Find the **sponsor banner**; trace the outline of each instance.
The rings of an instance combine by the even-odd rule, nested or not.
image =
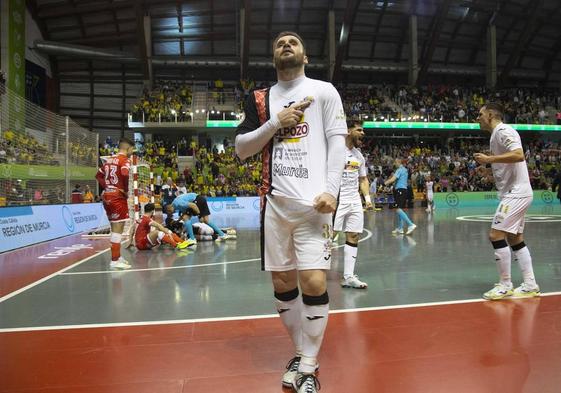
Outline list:
[[[453,192],[443,193],[434,193],[434,200],[436,208],[452,208],[475,207],[496,207],[499,201],[497,192]],[[545,206],[553,204],[556,200],[556,196],[551,191],[545,190],[538,190],[533,192],[533,199],[532,206]]]
[[[7,66],[5,70],[7,79],[7,87],[13,91],[16,95],[8,97],[7,104],[9,107],[9,115],[4,120],[8,127],[18,132],[24,131],[25,123],[25,55],[26,33],[25,35],[26,9],[25,0],[7,0],[8,5],[7,26],[8,37],[7,46],[1,49],[7,49]]]
[[[209,198],[207,199],[211,215],[211,220],[220,227],[230,227],[251,229],[258,229],[260,225],[260,219],[259,215],[260,209],[260,197],[232,197],[230,198]]]
[[[43,206],[13,207],[0,208],[0,252],[6,251],[57,238],[90,230],[109,225],[106,215],[101,203],[93,203],[89,204],[49,205]]]
[[[65,178],[64,166],[31,165],[9,164],[0,164],[0,178],[31,180],[60,180]],[[69,168],[71,180],[91,180],[95,178],[95,175],[98,169],[94,167],[76,166],[70,166]]]

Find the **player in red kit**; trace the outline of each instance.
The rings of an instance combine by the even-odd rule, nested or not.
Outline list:
[[[169,229],[165,228],[164,226],[153,220],[153,218],[155,207],[153,203],[147,203],[144,207],[144,213],[136,229],[134,238],[136,247],[139,250],[148,250],[163,243],[165,243],[177,249],[185,249],[189,244],[183,240]],[[157,230],[152,230],[153,227]]]
[[[129,219],[128,196],[128,191],[130,162],[129,157],[133,152],[134,148],[134,144],[129,138],[121,138],[119,142],[119,152],[105,161],[96,175],[96,179],[103,190],[101,198],[111,226],[111,259],[110,268],[122,270],[131,268],[131,265],[121,255],[121,243],[125,222]]]

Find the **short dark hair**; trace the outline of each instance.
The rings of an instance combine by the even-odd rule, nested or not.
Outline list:
[[[348,129],[358,126],[362,126],[363,125],[363,121],[358,119],[348,118],[346,120],[346,124]]]
[[[136,146],[135,145],[134,142],[130,139],[125,137],[121,137],[119,141],[119,146],[120,148],[123,144],[127,144],[132,147]]]
[[[300,42],[304,50],[304,54],[306,51],[306,46],[304,41],[301,37],[300,35],[295,32],[291,31],[281,31],[276,37],[273,42],[273,51],[274,51],[277,41],[282,37],[290,35],[296,37]]]
[[[152,203],[146,203],[148,204],[144,205],[144,213],[150,213],[154,211],[155,209],[155,205]]]
[[[484,105],[484,107],[486,110],[495,112],[495,116],[501,119],[503,119],[504,113],[504,107],[499,103],[493,102],[489,102]]]

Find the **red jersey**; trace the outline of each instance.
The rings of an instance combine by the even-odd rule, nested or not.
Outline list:
[[[150,224],[152,221],[151,217],[145,215],[144,214],[139,222],[138,222],[135,234],[135,244],[139,245],[140,244],[144,244],[147,240],[147,235],[150,233],[151,229]]]
[[[128,191],[130,162],[129,158],[123,153],[119,153],[107,159],[104,164],[100,167],[96,177],[97,180],[106,193],[113,192],[124,191],[126,195]]]

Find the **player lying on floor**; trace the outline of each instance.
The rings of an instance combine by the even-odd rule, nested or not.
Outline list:
[[[200,222],[192,223],[193,231],[197,241],[210,241],[218,239],[219,235],[212,227],[205,223]],[[228,234],[228,240],[236,240],[237,236],[237,231],[233,228],[221,228],[221,232]],[[177,223],[190,221],[195,214],[191,209],[187,209],[181,216],[181,220]],[[175,223],[171,225],[178,226]]]
[[[148,250],[161,244],[161,243],[165,243],[177,249],[185,249],[189,244],[171,231],[152,219],[155,211],[155,207],[153,203],[149,203],[144,206],[144,213],[141,220],[137,225],[134,237],[135,245],[138,250]],[[155,227],[155,231],[151,229]]]
[[[196,216],[195,212],[189,208],[181,214],[179,220],[175,220],[172,214],[168,214],[165,220],[165,227],[173,231],[177,235],[181,237],[186,236],[184,223],[191,220],[193,216]],[[197,241],[207,241],[216,240],[219,236],[213,228],[204,223],[197,222],[195,223],[191,223],[194,235]],[[233,228],[221,228],[222,231],[228,235],[228,240],[235,240],[237,237],[237,231]]]
[[[224,232],[210,220],[210,210],[206,199],[204,196],[193,193],[187,193],[179,196],[174,199],[173,202],[165,207],[165,212],[167,216],[173,215],[175,211],[181,215],[189,209],[199,218],[199,221],[208,225],[219,235],[215,241],[232,240],[231,236]],[[183,220],[185,231],[187,235],[187,241],[189,246],[194,245],[198,242],[195,237],[191,220]]]

